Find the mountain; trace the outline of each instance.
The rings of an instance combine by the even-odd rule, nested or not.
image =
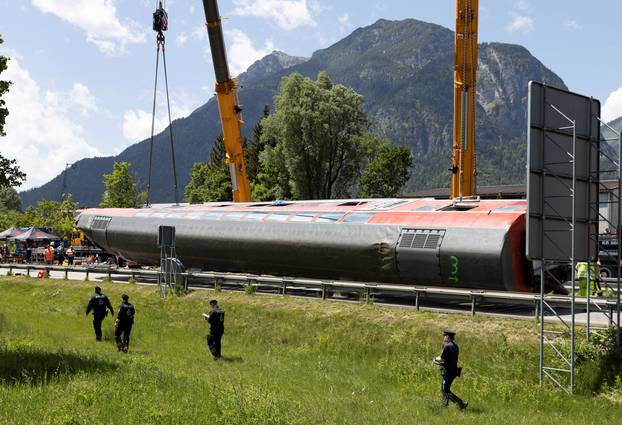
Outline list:
[[[104,190],[102,174],[111,172],[114,162],[128,161],[132,163],[132,170],[140,186],[145,188],[148,180],[148,161],[150,140],[146,139],[129,147],[116,156],[81,159],[66,171],[64,192],[72,194],[75,201],[84,206],[97,206],[101,200]],[[195,162],[208,160],[214,140],[222,131],[215,98],[211,98],[208,102],[194,111],[187,117],[172,121],[173,128],[180,201],[183,200],[184,189],[189,180],[191,168]],[[250,118],[244,128],[245,134],[249,135],[257,119],[263,112],[264,103],[270,104],[277,88],[270,90],[252,87],[256,82],[277,71],[284,70],[309,59],[289,56],[281,52],[275,51],[248,67],[247,71],[239,75],[241,99],[250,101],[244,115]],[[154,136],[154,147],[152,171],[151,202],[170,202],[174,200],[173,178],[168,128]],[[35,205],[40,199],[59,200],[63,189],[63,173],[43,185],[20,193],[23,206]],[[251,102],[252,98],[261,99],[259,103]]]
[[[273,51],[272,53],[259,60],[254,63],[243,73],[239,76],[240,84],[243,86],[260,80],[273,73],[288,69],[299,64],[306,62],[309,58],[291,56],[279,51]]]
[[[320,70],[326,70],[334,82],[349,86],[364,96],[366,109],[374,129],[389,138],[393,143],[408,146],[414,154],[413,175],[404,191],[449,185],[450,176],[447,170],[450,166],[453,101],[453,31],[434,24],[409,19],[401,21],[380,20],[368,27],[360,28],[330,47],[317,51],[309,59],[292,57],[280,52],[274,52],[252,65],[240,78],[239,97],[244,108],[245,134],[249,136],[266,103],[271,105],[282,77],[295,72],[314,78]],[[521,46],[499,43],[482,43],[479,48],[477,100],[477,126],[478,178],[480,184],[498,184],[523,182],[525,173],[527,84],[532,79],[566,89],[562,80]],[[221,131],[215,98],[210,100],[190,115],[173,123],[180,192],[182,196],[193,162],[207,160],[213,141]],[[146,182],[149,141],[145,140],[129,147],[116,157],[83,159],[67,172],[67,190],[83,205],[97,205],[103,191],[101,173],[111,171],[113,161],[131,161],[140,182]],[[155,137],[152,201],[169,203],[173,197],[168,135],[164,132]],[[30,205],[43,198],[57,199],[61,189],[62,175],[40,187],[22,193],[23,205]]]
[[[616,139],[618,136],[608,127],[614,128],[613,129],[618,132],[622,132],[622,117],[620,117],[606,124],[610,127],[604,126],[604,124],[601,128],[601,137],[609,142],[612,147],[616,150],[619,143],[620,142],[612,139]]]

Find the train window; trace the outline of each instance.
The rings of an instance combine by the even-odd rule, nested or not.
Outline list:
[[[372,209],[376,210],[386,210],[391,209],[409,202],[411,202],[407,200],[393,200],[385,202],[379,204]]]
[[[425,205],[415,209],[415,211],[435,211],[439,209],[440,207],[437,205]]]
[[[281,222],[286,221],[290,214],[289,212],[286,212],[282,213],[273,213],[269,215],[266,219],[268,221],[277,221]]]
[[[263,219],[264,218],[269,214],[265,212],[254,212],[246,215],[245,219],[248,220],[258,221]]]
[[[247,213],[243,212],[228,212],[223,215],[223,219],[226,220],[238,220]]]
[[[467,211],[475,208],[479,206],[477,205],[473,205],[457,204],[453,204],[439,209],[439,211]]]
[[[367,223],[371,217],[372,217],[376,214],[372,212],[361,212],[359,213],[353,213],[345,217],[346,218],[342,221],[344,222],[349,223]]]
[[[290,222],[308,222],[312,221],[313,217],[319,213],[313,212],[300,212],[290,219]]]
[[[273,201],[270,205],[270,206],[275,207],[280,207],[289,205],[292,204],[287,202],[276,200],[278,201]]]
[[[350,201],[346,202],[338,204],[338,206],[357,206],[362,205],[367,203],[367,201]]]
[[[316,222],[336,222],[340,219],[346,214],[343,213],[322,213],[316,220]]]

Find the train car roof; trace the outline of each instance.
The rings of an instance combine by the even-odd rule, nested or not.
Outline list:
[[[121,216],[131,216],[140,211],[166,212],[183,211],[254,211],[273,212],[278,210],[289,211],[312,210],[320,212],[331,211],[398,211],[405,212],[436,211],[516,211],[526,211],[526,200],[522,199],[508,200],[467,200],[459,202],[454,202],[450,200],[427,198],[414,199],[410,198],[391,198],[389,199],[354,199],[332,200],[284,201],[240,203],[226,202],[217,202],[197,204],[153,204],[148,207],[135,209],[107,208],[92,208],[83,210],[92,214],[99,211]]]

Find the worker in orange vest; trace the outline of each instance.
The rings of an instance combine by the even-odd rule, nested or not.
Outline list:
[[[53,248],[49,245],[45,248],[44,253],[44,260],[47,265],[52,265],[54,258],[54,252]]]

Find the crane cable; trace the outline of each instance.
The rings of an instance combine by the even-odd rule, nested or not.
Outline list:
[[[159,6],[153,14],[153,30],[157,31],[156,44],[156,57],[155,74],[154,89],[152,109],[152,117],[150,141],[149,161],[148,166],[148,178],[146,200],[146,205],[150,206],[152,166],[154,139],[157,89],[160,49],[162,52],[166,96],[169,127],[169,138],[171,150],[173,178],[173,182],[175,199],[175,205],[179,205],[179,199],[177,179],[174,145],[168,84],[165,50],[165,37],[163,31],[166,31],[168,27],[168,16],[164,9],[161,0]]]

